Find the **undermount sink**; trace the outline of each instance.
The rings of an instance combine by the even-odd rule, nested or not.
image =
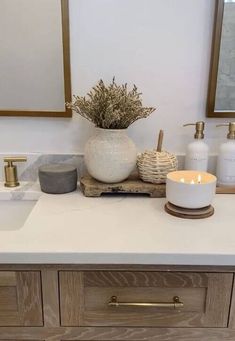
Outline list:
[[[11,200],[13,201],[7,200],[0,200],[0,231],[4,231],[17,230],[21,228],[24,224],[26,220],[36,203],[36,201],[32,200]]]

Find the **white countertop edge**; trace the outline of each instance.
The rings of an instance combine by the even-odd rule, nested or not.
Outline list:
[[[142,265],[219,266],[235,266],[235,245],[234,212],[235,197],[226,195],[217,196],[214,201],[215,215],[207,219],[197,220],[186,220],[173,217],[167,214],[163,210],[165,199],[153,199],[138,197],[116,197],[86,198],[79,191],[59,196],[43,194],[35,206],[22,228],[15,231],[0,231],[0,264],[85,264],[114,264]]]
[[[56,253],[14,253],[0,253],[0,264],[72,264],[76,265],[91,264],[97,265],[102,264],[107,264],[118,265],[122,264],[139,265],[159,265],[204,266],[235,266],[235,255],[223,254],[225,255],[207,254],[159,254],[159,255],[148,253],[150,254],[121,253],[116,254],[100,253]]]

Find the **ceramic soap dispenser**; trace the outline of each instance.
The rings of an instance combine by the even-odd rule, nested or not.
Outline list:
[[[217,125],[217,127],[226,126],[230,127],[227,136],[228,141],[225,143],[221,144],[219,151],[217,163],[217,169],[216,173],[217,177],[218,185],[223,186],[235,186],[235,122],[229,122],[231,123]]]
[[[195,140],[188,145],[187,147],[185,159],[185,168],[186,170],[190,170],[207,171],[208,165],[208,156],[209,148],[207,144],[203,141],[204,137],[204,133],[205,123],[202,121],[198,121],[200,122],[185,124],[184,127],[188,126],[192,126],[191,125],[196,127],[196,131],[194,137]]]

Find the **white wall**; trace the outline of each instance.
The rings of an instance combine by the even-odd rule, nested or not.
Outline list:
[[[220,131],[215,129],[215,123],[226,120],[205,119],[205,110],[213,18],[213,13],[215,0],[70,0],[71,50],[72,83],[73,93],[85,94],[101,77],[106,81],[111,81],[114,74],[118,82],[136,83],[144,95],[144,104],[159,108],[150,118],[135,123],[128,131],[140,149],[154,146],[157,132],[162,127],[165,131],[165,148],[178,152],[184,152],[185,146],[193,135],[193,128],[182,128],[182,124],[199,120],[207,120],[207,139],[214,152],[221,138],[225,136],[225,130]],[[91,133],[92,127],[88,122],[75,116],[71,119],[33,118],[0,118],[0,152],[14,153],[41,152],[66,153],[83,152],[84,143]]]

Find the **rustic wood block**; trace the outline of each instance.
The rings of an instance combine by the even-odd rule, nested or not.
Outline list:
[[[235,186],[231,187],[227,186],[218,186],[216,189],[216,193],[219,194],[235,194]]]
[[[86,197],[100,197],[104,193],[111,193],[116,194],[120,193],[125,194],[148,194],[152,198],[159,198],[166,197],[166,184],[155,184],[144,182],[139,178],[137,174],[133,174],[126,180],[122,182],[113,184],[108,184],[100,182],[91,177],[92,176],[87,175],[81,178],[80,182],[80,186],[83,193]],[[235,187],[228,187],[224,186],[222,187],[220,186],[216,188],[216,194],[235,194]]]
[[[148,194],[152,198],[160,198],[166,196],[165,189],[165,184],[157,184],[147,183],[138,178],[138,175],[131,175],[128,179],[124,181],[119,183],[111,184],[101,183],[88,175],[81,178],[80,182],[80,186],[83,193],[86,197],[98,197],[102,195],[100,194],[107,193],[111,193],[115,194],[119,193],[126,194]]]

